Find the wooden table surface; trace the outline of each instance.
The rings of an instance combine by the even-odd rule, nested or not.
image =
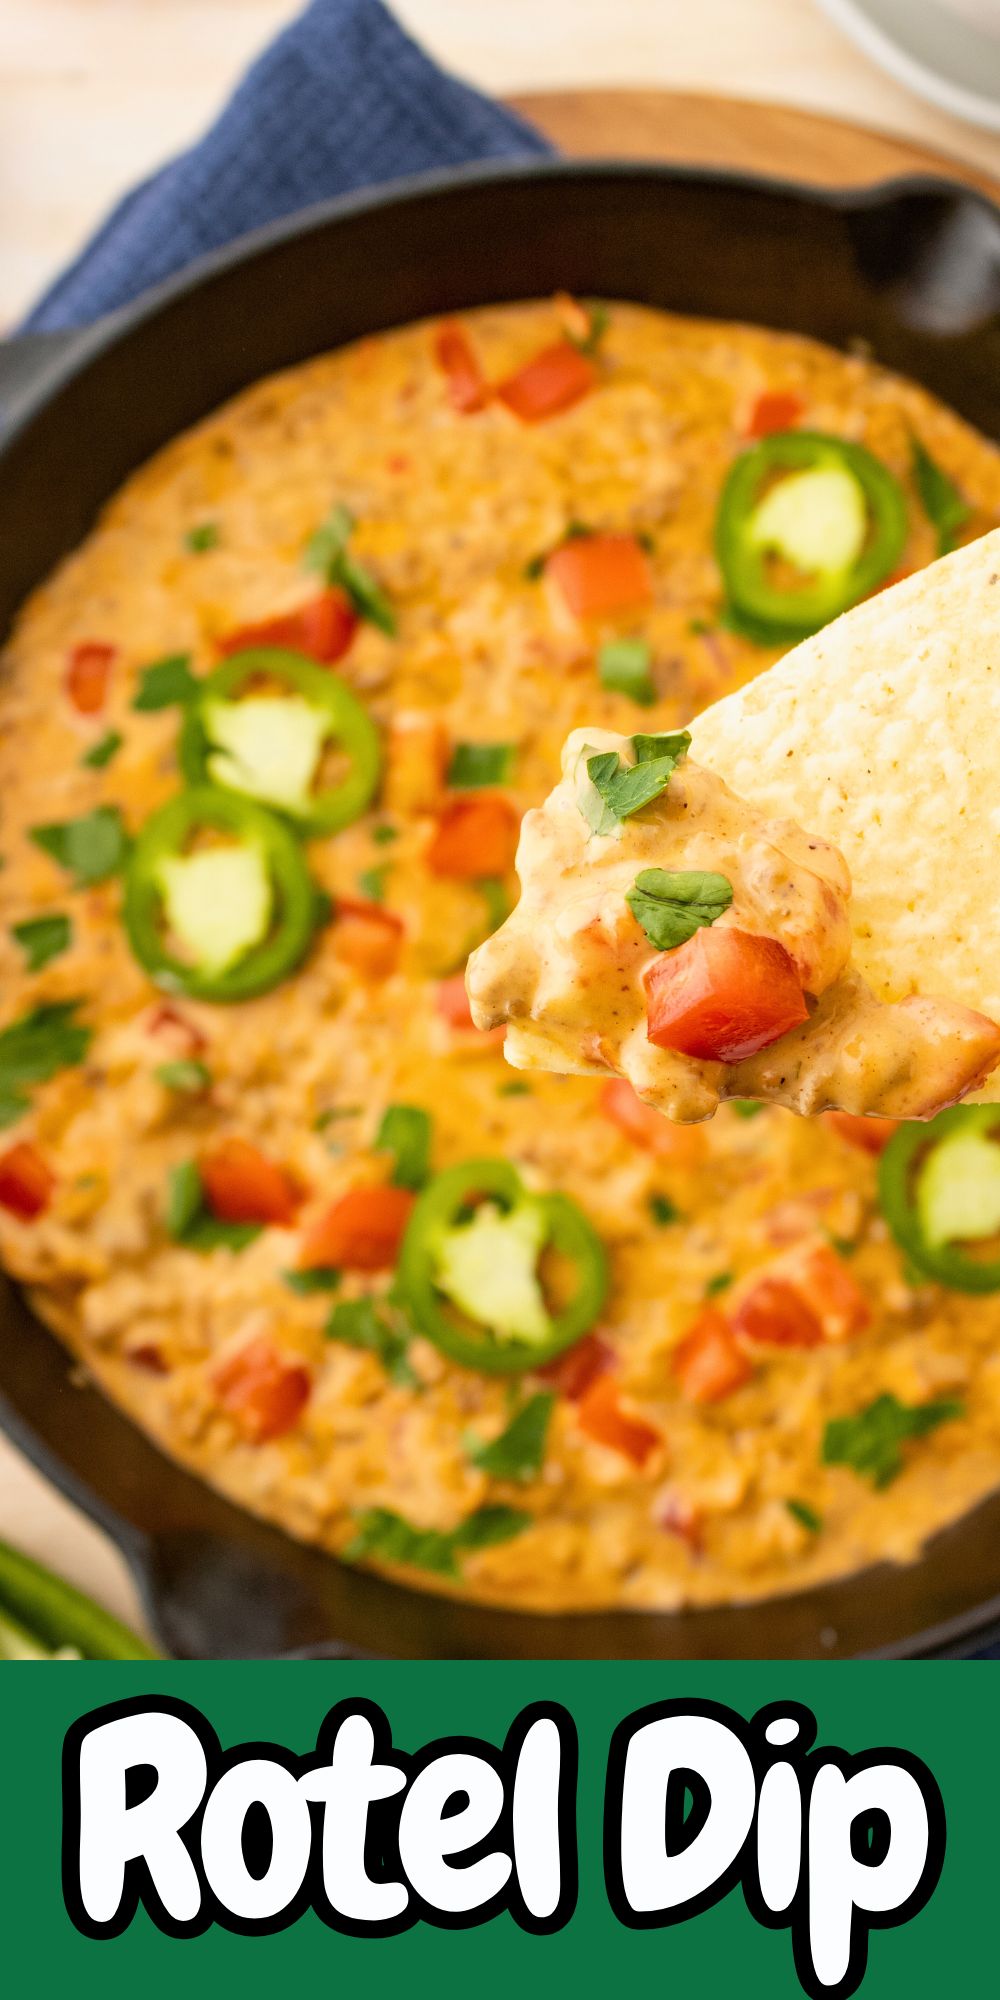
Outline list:
[[[928,163],[928,151],[984,183],[1000,180],[1000,140],[962,125],[918,102],[868,64],[807,0],[626,0],[449,0],[396,0],[396,11],[434,54],[488,91],[533,95],[524,105],[566,150],[638,154],[742,165],[825,181],[871,180]],[[11,324],[124,188],[198,134],[250,59],[297,9],[297,0],[0,0],[0,326]],[[138,1625],[142,1620],[130,1579],[107,1538],[41,1480],[7,1442],[0,1438],[0,1531]],[[643,88],[623,98],[616,88],[640,83]]]

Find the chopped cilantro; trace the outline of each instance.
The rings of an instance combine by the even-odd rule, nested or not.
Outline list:
[[[301,1296],[310,1296],[318,1294],[328,1294],[338,1289],[342,1280],[342,1274],[338,1269],[331,1267],[316,1267],[304,1270],[288,1269],[282,1272],[283,1280],[290,1290]]]
[[[813,1536],[821,1531],[823,1524],[822,1516],[804,1501],[790,1497],[785,1503],[788,1513]]]
[[[766,1109],[766,1105],[758,1100],[737,1098],[729,1100],[731,1109],[736,1116],[744,1120],[755,1118]]]
[[[948,554],[955,546],[958,534],[970,517],[970,509],[953,481],[934,460],[928,450],[916,436],[911,436],[911,469],[922,507],[937,535],[937,556]]]
[[[92,1038],[92,1031],[76,1022],[75,1016],[80,1000],[38,1006],[0,1032],[0,1130],[14,1123],[29,1109],[30,1100],[25,1087],[48,1080],[63,1068],[76,1066],[84,1060]]]
[[[336,1107],[329,1107],[318,1113],[313,1122],[313,1129],[320,1133],[327,1129],[332,1123],[344,1119],[359,1116],[363,1108],[360,1104]]]
[[[104,769],[113,759],[121,748],[124,739],[119,731],[110,728],[79,760],[83,766],[94,769]]]
[[[389,863],[363,870],[357,878],[358,887],[364,897],[372,902],[380,903],[384,900],[387,880],[390,870]]]
[[[517,747],[509,743],[482,743],[460,742],[455,745],[447,773],[447,782],[450,787],[458,789],[474,789],[509,782]]]
[[[676,767],[676,758],[669,756],[632,766],[623,766],[616,751],[592,754],[587,760],[586,771],[593,791],[581,800],[581,809],[594,833],[604,835],[611,832],[628,817],[648,806],[664,791]]]
[[[40,970],[68,948],[72,935],[71,919],[61,912],[26,920],[12,926],[11,933],[23,952],[27,971],[32,972]]]
[[[422,1187],[427,1177],[432,1129],[430,1116],[424,1108],[403,1104],[388,1106],[382,1118],[375,1139],[376,1149],[388,1151],[395,1156],[391,1179],[394,1185],[415,1191]]]
[[[650,675],[651,651],[649,644],[641,638],[623,638],[605,643],[600,649],[597,662],[599,682],[606,690],[623,693],[641,706],[650,706],[656,700],[656,690]]]
[[[681,1212],[670,1198],[660,1191],[654,1191],[649,1195],[647,1205],[652,1218],[659,1227],[670,1226],[681,1219]]]
[[[497,1094],[503,1097],[518,1097],[532,1094],[532,1086],[524,1079],[516,1078],[503,1082],[497,1088]]]
[[[138,690],[132,701],[132,709],[142,712],[151,712],[189,701],[198,690],[198,681],[190,670],[190,654],[176,654],[157,660],[142,671]]]
[[[388,845],[399,838],[399,828],[388,822],[382,822],[372,829],[371,838],[376,845]]]
[[[734,899],[732,885],[724,875],[707,871],[666,871],[657,867],[640,871],[625,900],[649,941],[661,950],[673,949],[690,939],[698,928],[712,925]]]
[[[856,1415],[832,1419],[826,1424],[822,1448],[822,1461],[829,1465],[844,1465],[872,1481],[876,1488],[885,1487],[896,1478],[903,1466],[902,1444],[907,1440],[923,1436],[945,1422],[964,1415],[964,1405],[959,1401],[946,1399],[915,1406],[904,1405],[892,1394],[883,1394]]]
[[[186,1160],[171,1169],[168,1178],[164,1220],[168,1235],[176,1242],[203,1255],[221,1246],[235,1252],[244,1248],[261,1234],[261,1225],[250,1223],[243,1224],[224,1221],[212,1215],[207,1208],[201,1175],[196,1161]]]
[[[349,544],[355,523],[348,509],[338,503],[307,543],[304,559],[306,567],[321,574],[328,585],[340,587],[350,598],[359,617],[373,624],[389,636],[395,636],[397,629],[395,614],[387,596],[371,572],[350,553]]]
[[[154,1071],[155,1078],[167,1089],[182,1095],[198,1096],[204,1093],[211,1084],[211,1073],[203,1062],[192,1059],[184,1059],[160,1064]]]
[[[101,805],[88,814],[74,820],[30,828],[30,838],[73,877],[76,886],[91,886],[106,880],[120,869],[128,850],[128,837],[118,807]]]
[[[544,1458],[546,1436],[555,1400],[552,1392],[541,1392],[531,1397],[513,1417],[504,1430],[492,1442],[483,1443],[474,1436],[466,1437],[466,1448],[471,1462],[487,1474],[500,1479],[527,1480],[538,1475]]]
[[[356,1517],[357,1533],[342,1555],[350,1562],[374,1555],[384,1561],[419,1568],[454,1579],[460,1575],[460,1559],[465,1553],[499,1544],[515,1537],[531,1524],[533,1517],[523,1510],[500,1506],[482,1506],[451,1532],[419,1529],[393,1510],[378,1508],[366,1510]]]
[[[731,1287],[734,1281],[734,1274],[730,1271],[723,1271],[710,1276],[704,1288],[704,1294],[706,1298],[716,1297]]]
[[[185,547],[190,553],[199,554],[207,552],[218,546],[220,535],[218,524],[210,520],[206,520],[191,527],[183,537]]]
[[[589,322],[587,333],[581,336],[566,328],[566,338],[582,353],[591,357],[596,354],[610,322],[609,308],[602,301],[595,301],[586,308]]]
[[[376,1355],[390,1379],[399,1386],[409,1387],[419,1386],[419,1381],[406,1355],[411,1335],[409,1324],[389,1299],[376,1303],[371,1297],[339,1301],[334,1307],[323,1330],[328,1339]]]

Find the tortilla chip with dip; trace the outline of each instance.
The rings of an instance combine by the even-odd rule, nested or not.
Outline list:
[[[472,1014],[481,1027],[507,1022],[507,1054],[514,1066],[626,1075],[642,1097],[676,1119],[704,1118],[725,1096],[766,1098],[809,1113],[832,1107],[870,1115],[923,1118],[971,1093],[1000,1100],[1000,782],[1000,531],[988,535],[856,607],[795,648],[771,669],[670,736],[621,737],[602,730],[573,732],[563,752],[563,778],[542,808],[525,816],[518,858],[523,897],[507,922],[469,961]]]

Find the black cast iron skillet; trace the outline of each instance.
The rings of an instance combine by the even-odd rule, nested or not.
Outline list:
[[[357,336],[426,315],[563,288],[807,333],[842,349],[860,343],[886,365],[918,379],[992,438],[1000,441],[1000,213],[985,198],[945,181],[913,180],[842,195],[737,176],[632,164],[534,163],[453,175],[323,207],[242,241],[89,332],[14,343],[0,350],[0,394],[10,426],[1,453],[0,633],[29,589],[86,533],[99,506],[147,454],[254,379]],[[352,1571],[236,1510],[167,1460],[93,1388],[79,1386],[66,1353],[9,1286],[0,1294],[0,1421],[36,1464],[112,1533],[134,1569],[161,1642],[180,1657],[248,1656],[307,1650],[395,1656],[654,1657],[787,1657],[963,1653],[1000,1634],[1000,1496],[936,1539],[914,1567],[880,1566],[824,1589],[749,1607],[673,1615],[608,1614],[532,1617],[449,1602]]]

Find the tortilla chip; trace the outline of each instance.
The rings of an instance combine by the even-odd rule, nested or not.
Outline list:
[[[771,669],[691,722],[692,758],[720,775],[761,812],[792,818],[839,848],[852,874],[853,963],[880,999],[895,1000],[914,993],[947,998],[1000,1020],[1000,531],[994,531],[853,609],[798,646]],[[981,1095],[1000,1099],[1000,1070]]]

